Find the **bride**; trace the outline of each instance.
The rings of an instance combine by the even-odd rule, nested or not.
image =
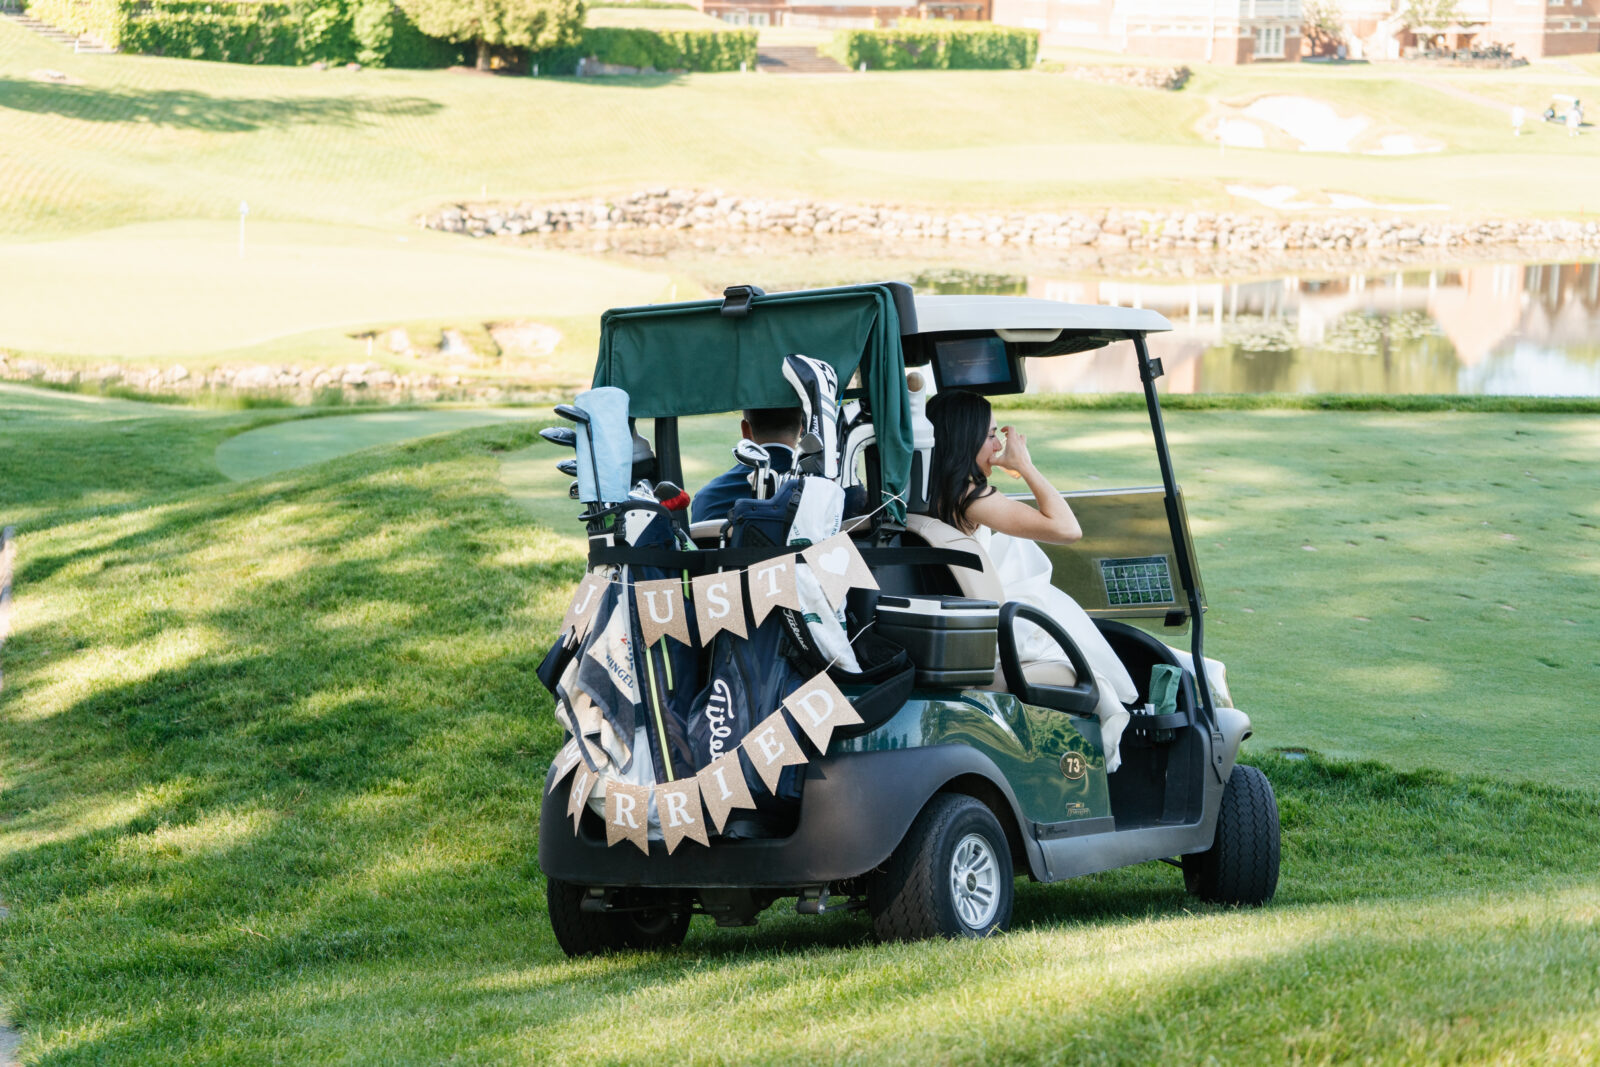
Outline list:
[[[933,396],[927,404],[927,415],[934,428],[934,446],[930,465],[929,510],[943,522],[977,539],[987,552],[1008,601],[1021,601],[1039,608],[1061,623],[1086,657],[1096,677],[1100,697],[1097,709],[1109,773],[1119,766],[1118,741],[1130,718],[1126,707],[1138,700],[1138,691],[1124,666],[1086,613],[1070,596],[1050,584],[1051,565],[1037,543],[1070,544],[1082,539],[1083,531],[1068,502],[1032,462],[1024,433],[1012,426],[997,428],[989,402],[980,395],[952,389]],[[1018,619],[1016,635],[1021,661],[1066,661],[1065,653],[1039,628]],[[1021,478],[1033,495],[1037,509],[996,490],[988,481],[997,466]],[[1207,674],[1219,703],[1229,704],[1221,664],[1207,658]],[[1192,662],[1187,652],[1173,650],[1186,668]]]

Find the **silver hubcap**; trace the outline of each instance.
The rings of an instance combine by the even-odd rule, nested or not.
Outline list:
[[[962,838],[953,852],[950,873],[952,899],[957,915],[967,927],[980,930],[993,920],[999,905],[999,874],[998,865],[989,842],[974,832]]]

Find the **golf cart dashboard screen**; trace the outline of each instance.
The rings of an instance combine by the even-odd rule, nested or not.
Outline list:
[[[964,389],[980,393],[998,393],[1021,392],[1022,384],[1016,362],[1007,350],[1005,341],[996,335],[935,341],[933,348],[933,359],[936,382],[940,389]]]
[[[1112,606],[1165,605],[1176,601],[1166,555],[1098,560],[1108,604]]]

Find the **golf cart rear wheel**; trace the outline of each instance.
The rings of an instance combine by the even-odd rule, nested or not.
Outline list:
[[[869,887],[868,902],[876,937],[885,941],[948,937],[982,938],[1006,930],[1011,918],[1014,886],[1012,859],[1006,835],[992,812],[980,801],[964,795],[940,794],[929,802],[891,858]]]
[[[1266,776],[1256,767],[1235,765],[1222,796],[1213,844],[1207,851],[1183,856],[1182,863],[1186,888],[1202,900],[1227,905],[1261,905],[1270,900],[1276,891],[1280,861],[1280,824],[1274,793]]]
[[[691,917],[687,903],[677,900],[663,900],[661,906],[637,910],[590,912],[583,910],[582,903],[587,893],[586,887],[551,879],[547,883],[547,903],[551,926],[559,945],[570,958],[624,950],[652,950],[679,946],[684,941]]]

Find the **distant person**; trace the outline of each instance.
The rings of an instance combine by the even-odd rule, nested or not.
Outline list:
[[[1526,116],[1525,109],[1520,106],[1514,106],[1511,110],[1511,123],[1514,136],[1519,136],[1521,135]]]
[[[804,420],[803,409],[796,407],[745,409],[741,423],[742,436],[766,448],[771,458],[771,468],[774,473],[787,474],[793,469]],[[749,469],[739,464],[710,481],[694,496],[691,508],[691,522],[725,519],[737,500],[754,498],[754,490],[748,479]]]
[[[1566,114],[1566,126],[1569,137],[1575,137],[1579,135],[1582,118],[1582,112],[1575,101],[1569,108]]]

